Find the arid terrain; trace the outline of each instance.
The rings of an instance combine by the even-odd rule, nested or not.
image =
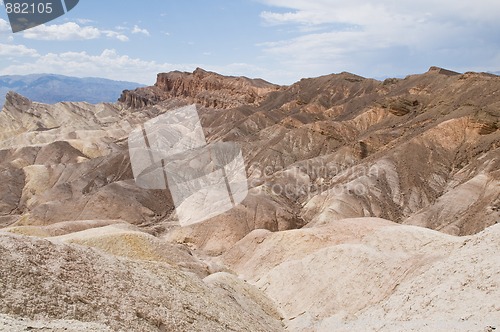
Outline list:
[[[176,72],[158,74],[156,85],[123,92],[117,103],[77,103],[39,104],[13,92],[7,95],[0,119],[0,331],[428,331],[492,331],[500,329],[500,76],[483,73],[457,73],[432,66],[427,73],[379,81],[347,73],[304,79],[290,86],[279,86],[257,79],[228,77],[198,69],[192,73]],[[177,107],[196,104],[207,142],[236,142],[242,149],[250,192],[240,206],[203,222],[181,228],[170,191],[145,189],[136,185],[129,155],[128,136],[138,126]]]

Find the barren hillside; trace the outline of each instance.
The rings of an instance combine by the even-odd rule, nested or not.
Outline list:
[[[78,103],[40,104],[10,92],[0,116],[0,330],[21,331],[31,327],[47,331],[121,330],[168,331],[329,331],[333,330],[414,331],[487,331],[500,327],[500,254],[500,135],[500,76],[482,73],[457,73],[433,67],[426,73],[381,82],[346,73],[302,80],[290,86],[278,86],[261,80],[224,76],[199,69],[192,73],[174,72],[159,75],[155,86],[124,92],[117,103],[90,104]],[[206,221],[183,228],[178,223],[170,190],[147,190],[135,184],[127,142],[132,129],[179,106],[196,103],[207,142],[235,142],[241,147],[250,192],[240,206]]]

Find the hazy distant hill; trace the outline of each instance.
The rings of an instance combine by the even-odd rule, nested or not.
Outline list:
[[[8,91],[14,91],[23,95],[35,101],[52,104],[63,101],[83,101],[91,103],[108,102],[115,102],[118,98],[123,90],[130,89],[134,89],[143,85],[137,83],[111,80],[99,78],[80,78],[49,74],[35,74],[31,75],[24,75],[0,76],[0,106],[3,106],[5,95]]]

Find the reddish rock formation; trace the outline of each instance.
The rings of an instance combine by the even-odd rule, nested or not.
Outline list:
[[[132,108],[139,108],[156,104],[161,101],[176,98],[184,99],[186,101],[199,104],[205,107],[228,109],[244,105],[256,105],[260,103],[269,92],[278,90],[279,86],[274,85],[263,80],[257,79],[250,79],[243,77],[227,77],[198,68],[193,73],[179,72],[178,71],[158,74],[156,83],[154,87],[140,88],[133,91],[125,90],[119,100],[119,101]]]

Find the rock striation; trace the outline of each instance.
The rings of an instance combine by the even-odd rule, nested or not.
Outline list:
[[[209,107],[227,109],[245,105],[256,105],[260,103],[269,92],[278,90],[279,86],[274,85],[263,80],[257,79],[250,79],[243,77],[227,77],[198,68],[193,73],[177,72],[164,73],[158,74],[156,83],[153,87],[139,88],[135,90],[125,90],[119,100],[130,107],[139,108],[156,104],[162,101],[177,98],[183,99],[191,103],[196,103],[205,107]]]
[[[0,330],[36,328],[52,331],[68,330],[221,331],[310,331],[353,330],[407,331],[438,330],[477,331],[499,328],[498,262],[500,203],[500,76],[482,73],[457,73],[433,66],[427,73],[379,81],[347,73],[304,79],[290,86],[277,86],[261,80],[224,76],[198,69],[191,73],[176,72],[159,74],[155,86],[124,92],[118,103],[59,103],[51,105],[34,102],[18,94],[8,93],[0,120]],[[198,224],[183,228],[178,224],[170,191],[139,188],[133,178],[127,143],[128,134],[138,126],[181,105],[196,103],[207,142],[234,142],[241,147],[248,177],[249,195],[238,207]]]

